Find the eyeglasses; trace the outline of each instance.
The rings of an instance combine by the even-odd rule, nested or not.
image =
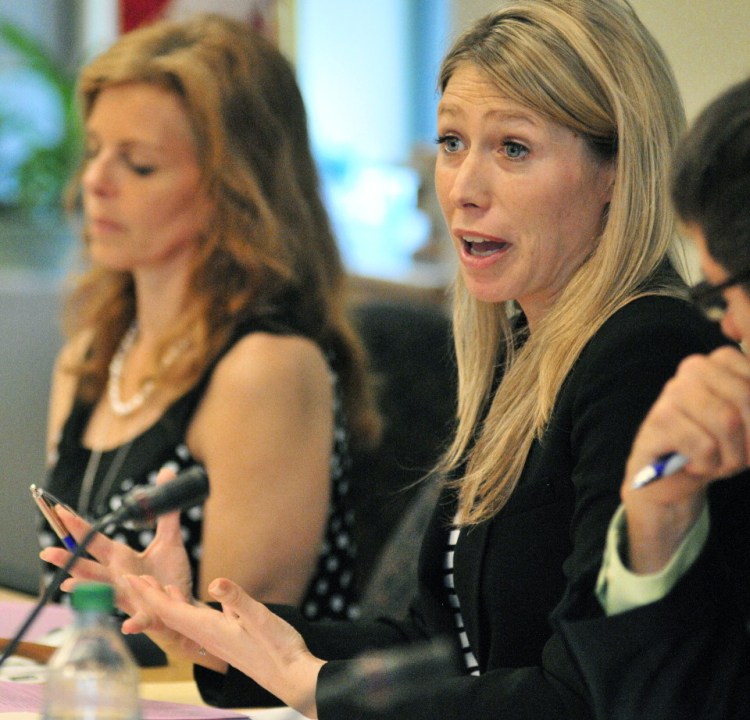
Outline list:
[[[727,303],[722,293],[725,290],[741,283],[750,281],[750,268],[730,277],[726,280],[716,285],[703,281],[688,289],[690,301],[698,307],[709,320],[718,322],[722,320],[727,310]]]

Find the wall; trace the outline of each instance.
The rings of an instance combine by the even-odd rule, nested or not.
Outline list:
[[[47,403],[53,360],[61,341],[58,326],[59,305],[57,280],[48,274],[33,272],[11,272],[0,269],[0,585],[33,593],[37,588],[41,564],[37,557],[39,548],[35,530],[38,514],[29,492],[29,484],[42,482],[45,474],[44,442],[46,427]]]
[[[750,2],[746,0],[631,0],[631,4],[645,24],[661,44],[672,65],[685,102],[688,119],[692,118],[710,100],[728,86],[750,74],[750,43],[747,38],[747,31],[750,26]],[[500,5],[496,0],[453,0],[451,8],[451,24],[454,35],[477,18]]]

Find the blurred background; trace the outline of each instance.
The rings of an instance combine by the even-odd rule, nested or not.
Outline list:
[[[4,508],[0,546],[0,584],[8,564],[30,584],[37,574],[33,559],[19,560],[7,545],[11,540],[35,553],[32,506],[27,485],[43,478],[43,447],[48,387],[53,357],[61,341],[57,327],[60,282],[76,262],[76,221],[61,213],[59,195],[78,157],[80,137],[73,100],[74,80],[78,67],[128,29],[162,14],[177,16],[207,9],[243,18],[271,36],[294,63],[308,109],[311,133],[327,199],[346,264],[364,295],[386,294],[440,303],[453,271],[452,249],[442,225],[432,186],[436,103],[435,79],[441,56],[458,32],[497,4],[494,0],[81,0],[0,0],[0,507]],[[719,91],[750,74],[749,0],[632,0],[632,5],[663,46],[673,66],[691,119]]]
[[[455,35],[473,20],[495,6],[494,0],[380,0],[374,3],[345,0],[24,0],[0,0],[0,208],[3,230],[0,240],[0,268],[43,269],[55,275],[66,268],[72,231],[57,213],[59,190],[78,155],[71,93],[77,68],[124,31],[160,15],[178,16],[208,9],[244,18],[272,36],[295,64],[309,112],[312,137],[345,261],[353,274],[420,286],[443,286],[452,273],[451,251],[442,227],[431,184],[434,151],[435,77],[441,56]],[[750,71],[750,49],[743,32],[750,24],[750,4],[745,0],[633,0],[633,5],[665,49],[676,72],[690,118],[712,96]]]

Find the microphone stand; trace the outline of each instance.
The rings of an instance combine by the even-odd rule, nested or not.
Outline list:
[[[58,568],[49,584],[22,625],[8,644],[0,657],[0,666],[13,654],[28,630],[43,608],[57,591],[73,566],[82,555],[95,535],[113,520],[111,515],[106,515],[94,524],[63,567]]]

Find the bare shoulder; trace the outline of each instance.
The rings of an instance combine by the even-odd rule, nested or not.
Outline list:
[[[327,390],[330,385],[328,365],[320,347],[310,339],[300,336],[285,336],[268,333],[256,332],[240,340],[218,364],[212,382],[217,390],[253,394],[286,391],[297,393],[301,390],[311,391],[318,387]]]
[[[217,365],[189,432],[188,442],[194,455],[209,464],[217,446],[224,448],[235,438],[241,447],[246,446],[249,430],[254,427],[253,436],[268,439],[267,435],[284,439],[285,446],[289,435],[311,437],[325,432],[331,417],[333,390],[326,360],[320,348],[312,341],[299,337],[254,333],[236,344]]]

